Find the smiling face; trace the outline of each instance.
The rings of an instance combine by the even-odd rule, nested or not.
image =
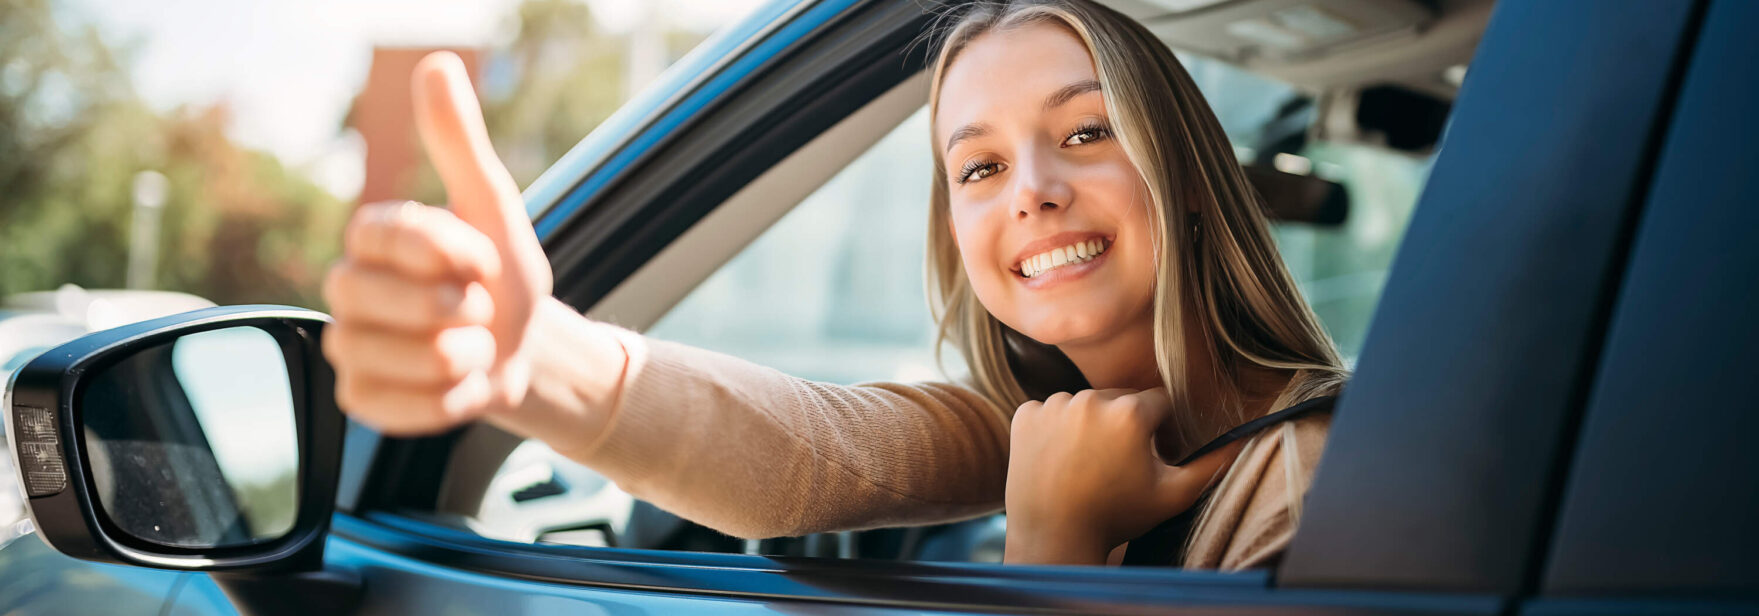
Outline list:
[[[1040,342],[1059,346],[1101,343],[1125,331],[1141,331],[1152,323],[1154,271],[1148,189],[1113,134],[1091,55],[1077,35],[1057,25],[1040,23],[989,32],[970,41],[945,70],[936,111],[934,144],[943,150],[949,205],[949,223],[973,291],[987,310],[1004,324]]]

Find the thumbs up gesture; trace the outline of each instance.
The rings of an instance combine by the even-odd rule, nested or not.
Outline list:
[[[471,419],[508,412],[522,405],[532,380],[531,337],[535,313],[551,293],[552,273],[513,179],[493,151],[462,61],[450,52],[436,52],[420,61],[413,76],[415,115],[425,149],[439,173],[450,201],[450,210],[410,202],[372,204],[359,208],[345,230],[343,258],[331,268],[322,290],[336,321],[323,335],[323,351],[337,373],[337,403],[354,419],[387,434],[423,434],[441,431]]]

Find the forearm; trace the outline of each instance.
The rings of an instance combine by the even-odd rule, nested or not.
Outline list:
[[[946,383],[876,383],[848,386],[809,381],[718,352],[648,338],[612,325],[590,323],[578,340],[552,339],[566,354],[602,331],[626,352],[626,366],[603,368],[603,375],[621,374],[621,384],[595,402],[572,401],[605,391],[571,389],[555,375],[534,379],[533,402],[524,406],[516,432],[542,435],[559,452],[598,471],[631,494],[674,513],[729,534],[748,538],[935,522],[999,510],[1007,457],[1006,419],[974,391]],[[548,429],[579,433],[567,440],[545,434]],[[580,379],[596,376],[583,369],[566,373]],[[557,379],[553,394],[543,391],[551,379]]]
[[[529,339],[530,381],[522,403],[512,411],[489,416],[489,422],[513,434],[540,440],[564,455],[588,449],[603,435],[620,392],[621,379],[628,362],[627,355],[612,333],[609,325],[593,322],[558,300],[550,298],[540,304],[534,315],[533,332]]]

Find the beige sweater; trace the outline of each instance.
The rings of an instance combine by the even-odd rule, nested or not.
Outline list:
[[[871,382],[848,387],[805,380],[725,354],[647,337],[610,325],[629,356],[620,399],[599,439],[570,456],[602,473],[631,494],[681,516],[733,536],[755,538],[945,522],[993,513],[1002,509],[1008,459],[1010,409],[997,409],[972,390],[955,384]],[[1272,564],[1289,542],[1294,526],[1290,510],[1290,485],[1305,486],[1318,457],[1330,417],[1316,414],[1290,422],[1286,437],[1258,439],[1236,461],[1242,480],[1212,498],[1216,521],[1193,539],[1186,567],[1234,569]]]

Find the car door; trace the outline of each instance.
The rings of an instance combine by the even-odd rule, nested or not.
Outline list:
[[[1759,249],[1750,238],[1759,225],[1750,197],[1759,188],[1750,169],[1759,158],[1759,126],[1739,103],[1759,95],[1759,44],[1748,28],[1759,21],[1759,4],[1719,1],[1708,6],[1665,133],[1654,145],[1655,172],[1643,195],[1644,213],[1633,224],[1625,277],[1608,321],[1595,382],[1589,391],[1570,453],[1573,461],[1563,482],[1535,596],[1522,609],[1527,614],[1759,613],[1759,534],[1751,525],[1759,506],[1759,475],[1754,475],[1748,438],[1757,427],[1753,401],[1743,390],[1753,372],[1748,358],[1759,343],[1759,284]]]
[[[1667,232],[1666,218],[1649,217],[1650,177],[1675,110],[1693,107],[1675,95],[1700,37],[1732,1],[1606,8],[1596,3],[1505,3],[1498,6],[1376,311],[1353,383],[1346,392],[1296,540],[1279,569],[1232,573],[841,560],[526,544],[484,538],[441,510],[449,475],[489,471],[454,467],[469,434],[394,440],[351,428],[327,566],[359,572],[367,613],[545,613],[567,609],[638,612],[821,610],[938,612],[1043,610],[1074,613],[1271,612],[1503,613],[1538,589],[1567,593],[1585,588],[1569,577],[1576,531],[1602,528],[1591,516],[1554,517],[1559,505],[1605,493],[1572,473],[1590,472],[1641,427],[1603,428],[1580,420],[1616,414],[1588,404],[1596,384],[1611,383],[1621,352],[1619,318],[1637,319],[1619,296],[1668,281],[1640,267],[1647,255],[1631,238]],[[917,78],[926,51],[910,44],[930,17],[914,2],[808,2],[774,4],[684,65],[668,82],[596,132],[526,193],[557,274],[557,295],[581,310],[595,309],[631,278],[788,157]],[[192,613],[226,609],[212,583],[192,573],[177,606]],[[1752,593],[1751,578],[1737,577],[1709,589]],[[1749,268],[1719,272],[1715,281],[1753,272]],[[1701,588],[1680,583],[1619,588]],[[673,285],[679,297],[695,284]]]

